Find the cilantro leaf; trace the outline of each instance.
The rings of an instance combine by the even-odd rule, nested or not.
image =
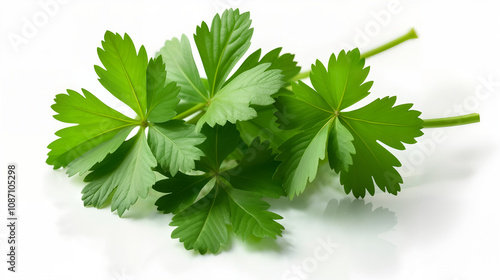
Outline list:
[[[256,193],[235,188],[223,188],[227,195],[229,202],[230,221],[236,235],[240,236],[244,240],[245,240],[252,236],[261,237],[269,237],[276,238],[276,236],[281,236],[281,231],[285,228],[275,221],[275,220],[283,218],[277,214],[268,211],[269,204],[261,200],[262,196]]]
[[[249,146],[257,136],[264,141],[269,141],[270,145],[274,152],[277,152],[278,147],[285,141],[295,135],[298,131],[294,130],[287,130],[279,129],[278,118],[274,115],[277,113],[277,109],[272,105],[267,106],[256,106],[257,117],[247,121],[238,121],[236,124],[242,139]]]
[[[197,128],[200,129],[206,121],[212,127],[216,124],[223,126],[228,121],[232,123],[251,119],[257,117],[257,112],[248,104],[261,105],[268,105],[274,103],[274,99],[270,96],[279,90],[284,83],[281,80],[280,70],[267,70],[270,64],[262,64],[244,72],[238,76],[232,81],[218,92],[211,100],[210,106],[207,107],[206,112],[197,123]]]
[[[274,156],[271,149],[269,149],[269,142],[267,141],[260,143],[260,139],[254,139],[251,144],[242,149],[243,155],[237,166],[226,171],[230,180],[233,185],[238,187],[238,189],[260,194],[262,196],[272,198],[279,198],[285,194],[280,181],[273,178],[274,172],[279,164],[277,161],[273,160]]]
[[[201,79],[193,57],[190,43],[186,35],[182,35],[180,40],[175,38],[166,41],[165,44],[156,55],[161,55],[166,64],[167,74],[167,78],[172,81],[176,81],[181,88],[179,96],[188,103],[195,103],[193,104],[207,102],[209,98],[208,92]]]
[[[130,107],[142,118],[144,118],[147,106],[146,73],[148,62],[145,48],[142,46],[137,54],[134,44],[128,34],[125,34],[123,38],[118,34],[107,31],[102,42],[102,48],[98,48],[98,55],[105,69],[96,65],[95,70],[100,79],[100,83],[111,93]]]
[[[329,135],[328,149],[329,161],[330,167],[338,173],[342,170],[349,170],[349,166],[353,164],[352,156],[356,153],[355,147],[352,143],[354,139],[349,131],[342,123],[338,117],[333,121],[331,131]]]
[[[423,122],[419,118],[420,112],[410,109],[412,105],[406,104],[394,106],[397,97],[386,97],[381,99],[377,99],[371,103],[360,109],[344,113],[342,120],[354,139],[353,144],[357,152],[353,157],[353,162],[349,169],[341,172],[340,180],[348,194],[351,190],[356,197],[363,197],[366,189],[372,196],[375,192],[373,180],[381,190],[394,194],[400,191],[400,185],[403,181],[400,175],[394,168],[402,165],[397,158],[384,148],[379,142],[395,149],[405,150],[403,143],[411,144],[416,143],[415,138],[423,134],[420,130]]]
[[[109,107],[89,92],[83,89],[83,96],[69,89],[67,94],[56,95],[55,103],[52,107],[58,114],[53,116],[60,121],[77,125],[61,129],[56,134],[59,138],[50,144],[47,162],[56,168],[68,167],[67,173],[71,176],[78,173],[83,174],[91,170],[84,180],[89,183],[83,189],[84,204],[99,207],[111,196],[111,211],[117,210],[120,217],[139,197],[144,198],[156,180],[152,169],[158,167],[174,175],[179,171],[188,172],[195,168],[195,163],[203,154],[197,146],[206,138],[195,131],[195,126],[180,120],[171,120],[176,114],[175,110],[179,102],[178,94],[180,90],[176,83],[167,81],[166,67],[161,56],[148,61],[146,51],[142,45],[138,53],[131,39],[126,33],[124,37],[107,31],[103,43],[103,49],[98,49],[99,58],[106,69],[95,67],[101,83],[111,93],[133,109],[139,116],[136,120],[126,116]],[[134,127],[139,127],[138,133],[133,138],[126,140]],[[145,128],[149,128],[147,136]]]
[[[328,71],[320,61],[316,61],[316,65],[312,65],[311,70],[315,75],[311,75],[311,82],[318,93],[323,97],[333,110],[340,111],[354,104],[367,96],[373,83],[372,81],[364,83],[369,71],[369,67],[364,67],[364,59],[360,58],[359,50],[356,49],[347,53],[341,52],[336,58],[333,54],[330,58],[328,65]]]
[[[120,146],[126,139],[132,130],[134,126],[128,126],[128,127],[121,129],[114,137],[107,141],[101,143],[79,157],[70,162],[67,167],[67,173],[70,177],[78,173],[81,175],[88,171],[97,163],[102,161],[108,154],[112,153],[117,150]]]
[[[215,181],[213,179],[209,174],[197,175],[199,176],[191,175],[187,175],[179,173],[173,177],[158,182],[152,187],[156,190],[162,192],[169,192],[169,195],[161,196],[155,203],[158,207],[158,211],[165,213],[172,213],[176,214],[181,211],[192,205],[204,187],[211,189]]]
[[[92,94],[82,88],[83,96],[76,92],[71,90],[66,91],[69,94],[58,94],[55,99],[55,104],[51,107],[58,114],[53,117],[62,122],[77,124],[77,125],[61,129],[55,133],[60,138],[51,143],[48,148],[52,150],[48,153],[47,163],[54,166],[54,169],[65,167],[71,162],[96,146],[113,138],[122,131],[126,130],[138,124],[136,121],[128,117],[109,107],[98,99]],[[71,174],[88,171],[88,167],[74,167],[70,173]],[[105,154],[113,151],[116,147],[111,147]],[[100,160],[97,158],[89,164],[92,165]]]
[[[269,69],[276,69],[281,70],[281,74],[283,75],[283,81],[289,84],[292,78],[296,76],[300,72],[300,68],[294,60],[295,55],[288,53],[280,54],[283,48],[279,47],[281,48],[276,48],[270,51],[261,58],[260,58],[262,50],[260,48],[246,58],[245,60],[232,76],[227,80],[225,84],[229,83],[231,81],[240,74],[258,65],[267,63],[271,63]]]
[[[213,19],[210,29],[206,23],[202,22],[201,26],[197,27],[194,39],[201,57],[207,77],[209,90],[212,96],[221,88],[230,71],[244,54],[250,46],[250,42],[253,32],[253,28],[250,28],[251,23],[249,11],[240,15],[238,8],[237,10],[230,9],[223,12],[222,16],[216,15]]]
[[[308,181],[311,182],[316,176],[318,168],[318,161],[325,158],[326,148],[326,143],[328,139],[328,133],[332,122],[330,121],[319,127],[315,127],[298,134],[284,142],[279,148],[280,152],[276,159],[282,162],[276,171],[276,176],[284,178],[284,185],[288,194],[291,198],[295,195],[302,193]]]
[[[349,107],[368,96],[372,82],[365,82],[370,67],[364,67],[364,59],[360,58],[359,50],[355,49],[349,52],[341,51],[337,57],[332,54],[328,64],[328,70],[319,60],[311,69],[311,81],[315,90],[301,82],[292,85],[294,95],[278,97],[279,107],[287,110],[288,119],[285,128],[299,128],[303,131],[288,140],[279,147],[280,153],[276,159],[283,161],[276,172],[276,177],[283,177],[285,188],[290,198],[303,192],[307,183],[315,178],[319,160],[327,155],[331,168],[340,173],[340,181],[348,194],[351,190],[356,197],[364,197],[366,191],[373,195],[375,190],[373,180],[380,189],[395,194],[400,190],[401,176],[394,168],[402,164],[386,149],[379,142],[396,149],[405,149],[403,143],[415,143],[415,138],[422,135],[421,129],[423,121],[419,118],[420,112],[411,109],[412,104],[395,105],[396,97],[380,98],[358,110],[343,112]]]
[[[167,83],[166,79],[167,75],[163,61],[161,56],[155,59],[150,59],[147,69],[147,120],[154,123],[159,123],[167,121],[173,118],[176,114],[175,109],[179,101],[178,94],[180,89],[175,82]]]
[[[207,172],[218,171],[220,168],[223,162],[240,144],[239,133],[233,126],[229,124],[225,126],[216,126],[212,129],[208,128],[204,128],[202,132],[207,138],[199,147],[203,152],[205,156],[203,156],[197,164],[197,170],[201,170]]]
[[[257,138],[245,151],[243,157],[237,165],[231,168],[224,167],[223,161],[231,152],[235,150],[240,142],[239,135],[234,125],[225,126],[204,127],[202,131],[207,137],[206,141],[199,146],[205,154],[198,163],[197,169],[205,173],[201,175],[191,176],[180,174],[168,179],[161,180],[155,184],[154,189],[167,194],[159,199],[156,203],[159,211],[175,213],[171,225],[177,227],[172,234],[172,238],[179,238],[186,248],[197,250],[202,254],[209,252],[216,253],[224,246],[229,243],[229,230],[227,226],[231,225],[234,233],[244,239],[254,236],[259,238],[268,237],[274,238],[281,234],[283,227],[275,221],[282,218],[278,215],[268,211],[269,205],[261,199],[265,196],[277,198],[284,194],[279,180],[273,180],[272,175],[278,163],[272,159],[272,153],[268,148],[268,144],[261,144]]]
[[[111,211],[117,210],[120,217],[130,206],[136,202],[139,197],[144,198],[147,196],[150,187],[155,183],[156,179],[152,169],[157,164],[156,160],[148,146],[143,129],[141,129],[138,134],[123,144],[115,153],[111,154],[107,160],[102,162],[95,167],[93,172],[88,175],[84,180],[89,182],[82,191],[84,203],[87,206],[101,207],[113,191],[115,191],[111,201]]]
[[[195,132],[195,127],[180,120],[172,120],[164,123],[154,124],[149,124],[148,141],[152,151],[161,166],[164,170],[168,170],[174,176],[178,171],[185,172],[191,171],[195,166],[195,162],[204,154],[197,146],[205,140],[204,136]]]
[[[296,134],[295,130],[285,130],[279,129],[277,122],[277,118],[274,114],[278,111],[273,105],[265,106],[253,106],[257,113],[257,117],[251,119],[246,121],[238,121],[237,125],[240,135],[247,145],[250,145],[254,139],[258,137],[263,140],[268,140],[272,149],[276,151],[278,146],[287,139]],[[261,52],[261,48],[250,55],[246,59],[231,78],[226,83],[226,84],[233,80],[237,75],[258,65],[266,63],[271,63],[269,69],[280,69],[283,76],[284,86],[289,85],[292,78],[299,74],[300,68],[294,60],[294,55],[287,53],[280,55],[282,48],[277,48],[265,54],[260,60]],[[290,92],[283,86],[277,94],[287,94]]]
[[[221,247],[227,245],[229,241],[229,231],[228,227],[229,221],[228,201],[226,196],[222,195],[218,192],[219,188],[214,188],[211,192],[194,204],[174,216],[170,225],[178,227],[172,233],[171,238],[179,238],[179,241],[184,243],[185,248],[189,250],[197,250],[202,254],[209,252],[215,253],[219,251]]]
[[[253,31],[249,12],[240,14],[239,10],[228,9],[221,16],[217,14],[214,18],[210,27],[204,22],[197,28],[194,40],[201,58],[207,79],[201,78],[194,62],[189,41],[185,35],[178,39],[168,40],[157,55],[162,55],[167,67],[167,78],[177,82],[181,85],[181,95],[182,101],[178,107],[181,118],[191,115],[193,111],[204,110],[197,123],[198,132],[206,122],[211,126],[253,119],[258,115],[254,106],[273,104],[274,100],[271,96],[283,87],[283,76],[279,73],[284,70],[286,75],[292,75],[298,70],[291,54],[279,55],[281,49],[273,50],[260,61],[260,50],[250,56],[236,72],[229,77],[231,71],[250,46],[250,41]],[[258,59],[254,64],[253,58]]]
[[[276,106],[283,117],[279,119],[280,128],[287,130],[305,128],[310,128],[322,123],[326,122],[331,118],[334,111],[328,104],[326,100],[313,89],[308,86],[300,81],[297,83],[292,83],[292,87],[293,95],[278,96]]]

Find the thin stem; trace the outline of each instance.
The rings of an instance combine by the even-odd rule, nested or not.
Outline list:
[[[480,121],[480,115],[477,113],[474,113],[470,114],[459,116],[443,118],[429,119],[424,120],[423,127],[426,128],[431,128],[446,127],[462,125],[474,123],[476,123]]]
[[[306,72],[301,72],[296,75],[296,76],[291,79],[294,81],[296,81],[304,79],[309,78],[311,71],[304,71]]]
[[[394,47],[408,40],[418,38],[418,36],[413,27],[409,32],[385,44],[380,46],[360,55],[362,59],[363,58],[367,58],[375,55]],[[298,74],[290,80],[295,81],[305,79],[309,77],[311,72],[312,71],[306,71]]]
[[[200,103],[190,108],[185,111],[180,113],[173,118],[174,119],[183,119],[199,111],[205,107],[207,105],[204,103]]]
[[[205,111],[202,111],[196,115],[192,118],[187,121],[187,123],[194,124],[196,124],[201,117],[205,114]]]
[[[361,54],[362,59],[363,58],[367,58],[382,52],[398,45],[408,40],[418,38],[418,36],[413,27],[409,32],[404,35],[397,38],[385,44],[375,48],[365,53]]]

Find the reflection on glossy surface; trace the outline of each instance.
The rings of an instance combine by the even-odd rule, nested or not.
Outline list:
[[[289,230],[285,238],[291,245],[287,256],[291,264],[280,276],[284,279],[317,279],[318,275],[329,275],[334,279],[345,279],[357,275],[383,276],[397,267],[397,259],[396,246],[383,238],[384,234],[394,230],[397,220],[395,213],[386,208],[380,207],[373,209],[373,205],[360,199],[354,199],[348,196],[343,198],[326,200],[325,189],[319,188],[317,192],[310,195],[310,201],[317,205],[324,205],[319,214],[314,208],[305,210],[307,213],[292,211],[290,215],[294,221],[300,219],[305,226],[285,225]]]
[[[372,274],[378,272],[383,272],[393,267],[397,260],[394,245],[382,237],[383,234],[393,230],[397,223],[397,219],[395,213],[386,208],[380,207],[373,209],[372,203],[367,203],[361,199],[353,199],[347,197],[339,201],[335,199],[330,200],[322,217],[327,221],[333,239],[346,248],[348,254],[343,257],[348,257],[350,265],[355,271],[363,272]]]

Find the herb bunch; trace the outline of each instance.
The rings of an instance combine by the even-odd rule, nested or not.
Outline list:
[[[143,45],[137,50],[129,35],[106,32],[98,53],[102,66],[94,66],[103,87],[136,113],[135,117],[127,116],[108,106],[87,90],[76,91],[70,90],[56,96],[53,108],[57,120],[75,125],[56,131],[58,138],[50,144],[47,162],[56,169],[66,168],[68,175],[84,175],[83,201],[86,206],[102,207],[111,200],[111,209],[121,216],[140,198],[145,198],[152,189],[165,194],[155,202],[160,212],[173,214],[171,225],[176,227],[171,236],[179,239],[187,249],[215,253],[229,243],[231,231],[242,239],[280,236],[284,227],[277,222],[282,217],[270,211],[265,198],[294,197],[301,194],[315,177],[320,160],[327,159],[330,168],[340,175],[340,183],[356,197],[364,197],[367,193],[374,195],[376,188],[397,195],[403,180],[396,168],[402,165],[386,147],[403,150],[406,144],[414,144],[425,127],[448,126],[480,121],[477,114],[444,119],[421,120],[421,112],[411,108],[413,104],[397,104],[396,96],[377,99],[355,111],[348,108],[369,96],[373,81],[366,81],[370,68],[365,65],[365,58],[390,48],[408,39],[417,37],[414,31],[369,53],[361,54],[358,49],[332,54],[327,64],[316,60],[309,72],[301,72],[293,55],[276,48],[264,54],[260,48],[242,60],[249,48],[253,31],[249,14],[230,9],[214,17],[210,27],[203,21],[194,34],[195,49],[202,61],[202,69],[195,64],[192,47],[186,35],[166,41],[155,57],[149,58]],[[310,76],[312,87],[299,80]]]

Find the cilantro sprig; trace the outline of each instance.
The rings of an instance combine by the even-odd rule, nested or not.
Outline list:
[[[182,118],[203,109],[197,124],[198,132],[205,123],[213,127],[217,124],[224,125],[228,122],[233,123],[254,119],[257,115],[257,111],[250,105],[269,105],[275,102],[272,97],[283,85],[281,70],[270,67],[273,63],[261,63],[257,65],[251,65],[245,64],[228,79],[230,72],[248,49],[253,32],[249,12],[240,14],[238,10],[227,10],[220,16],[216,14],[209,29],[205,22],[198,26],[194,38],[207,77],[205,81],[201,78],[194,61],[189,40],[184,34],[179,41],[176,37],[166,42],[164,47],[157,53],[164,58],[167,69],[167,78],[178,82],[181,86],[181,96],[189,108],[177,117]]]
[[[145,198],[156,179],[153,169],[158,165],[172,174],[191,171],[194,167],[196,162],[204,153],[196,146],[204,141],[205,137],[195,131],[194,125],[171,119],[176,115],[175,108],[179,102],[178,93],[180,89],[175,82],[166,82],[165,66],[161,57],[148,60],[146,51],[143,46],[137,51],[131,39],[127,34],[123,36],[107,31],[101,46],[98,50],[98,55],[104,67],[94,66],[100,82],[111,94],[128,106],[138,115],[134,118],[128,117],[106,105],[87,90],[82,89],[83,95],[71,90],[56,96],[55,103],[52,107],[58,114],[53,116],[60,121],[77,125],[61,129],[56,134],[59,138],[50,144],[47,162],[56,168],[67,167],[68,175],[83,174],[92,171],[83,179],[88,183],[83,190],[82,198],[86,206],[101,207],[112,194],[111,209],[121,215],[140,197]],[[126,141],[134,127],[139,127],[137,134]]]
[[[112,209],[121,216],[140,198],[145,198],[152,189],[165,194],[156,201],[159,212],[173,214],[171,225],[175,227],[171,237],[179,239],[187,249],[205,253],[216,253],[229,244],[231,232],[243,239],[277,238],[285,228],[278,222],[282,217],[270,210],[272,200],[286,195],[291,199],[304,192],[317,173],[320,160],[326,159],[331,169],[340,175],[340,181],[346,192],[358,197],[375,194],[376,187],[395,195],[400,191],[403,180],[396,168],[402,165],[389,149],[405,150],[405,145],[414,144],[425,128],[450,126],[478,122],[479,114],[426,120],[420,118],[421,112],[414,109],[412,104],[397,104],[396,96],[379,98],[360,108],[351,109],[359,102],[369,96],[373,81],[367,81],[370,67],[365,66],[365,58],[382,52],[417,36],[414,30],[384,45],[363,54],[357,49],[332,54],[327,64],[317,60],[310,71],[301,72],[293,54],[282,53],[282,48],[276,48],[263,55],[260,48],[242,60],[249,48],[253,31],[249,14],[230,9],[214,17],[210,26],[203,21],[197,28],[193,39],[202,64],[200,68],[196,65],[189,38],[185,35],[167,40],[154,58],[149,58],[143,45],[137,50],[130,36],[107,32],[98,53],[102,66],[95,66],[99,81],[107,91],[130,108],[137,115],[128,116],[108,106],[87,90],[79,92],[71,90],[56,96],[53,108],[57,120],[74,125],[56,131],[57,139],[50,144],[47,162],[56,169],[65,168],[69,176],[82,175],[87,184],[82,190],[84,205],[102,207],[110,200]],[[310,77],[311,86],[299,80]]]
[[[172,238],[177,238],[184,243],[186,249],[195,249],[202,253],[210,252],[215,253],[219,251],[220,247],[229,244],[229,224],[233,232],[244,240],[253,237],[259,238],[280,236],[283,228],[276,220],[282,218],[274,213],[267,211],[269,204],[261,200],[265,197],[279,198],[284,193],[279,180],[273,180],[273,173],[278,163],[273,160],[273,156],[266,142],[262,143],[257,137],[250,146],[243,146],[243,155],[236,166],[224,166],[224,160],[240,146],[240,137],[238,131],[234,125],[229,124],[225,126],[204,127],[202,131],[208,138],[199,148],[206,154],[198,163],[197,168],[203,174],[192,175],[178,174],[174,177],[162,180],[156,183],[154,189],[167,194],[159,199],[156,203],[158,210],[168,213],[175,213],[171,225],[177,227],[172,234]]]
[[[302,128],[304,130],[288,140],[280,146],[278,160],[283,161],[277,171],[277,175],[285,178],[284,186],[290,198],[303,192],[307,183],[315,178],[319,161],[327,156],[330,167],[340,174],[340,180],[347,193],[352,192],[357,197],[364,197],[366,189],[372,196],[375,192],[373,181],[383,190],[395,194],[400,190],[401,176],[394,168],[402,164],[386,149],[379,142],[396,149],[405,149],[403,143],[411,144],[416,143],[415,139],[423,134],[421,130],[423,122],[419,117],[420,112],[411,109],[411,104],[395,105],[396,97],[389,97],[378,99],[359,109],[348,111],[345,110],[368,96],[373,82],[365,82],[370,67],[364,67],[365,61],[361,58],[358,48],[348,52],[343,51],[336,57],[333,53],[326,68],[319,60],[312,67],[310,78],[315,90],[301,81],[292,84],[294,95],[279,97],[280,108],[288,111],[289,119],[286,120],[289,126]]]

